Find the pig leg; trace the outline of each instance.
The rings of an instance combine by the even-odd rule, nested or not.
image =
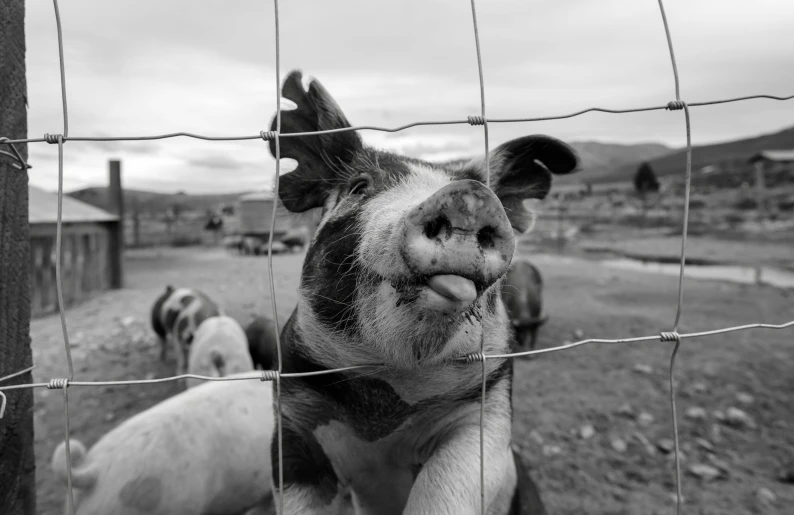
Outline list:
[[[314,436],[294,429],[287,418],[282,423],[282,452],[284,476],[283,481],[284,485],[283,500],[284,512],[279,512],[279,459],[277,438],[271,440],[271,453],[273,486],[272,490],[277,515],[283,515],[297,513],[309,515],[345,515],[347,504],[343,489],[339,488],[338,478],[329,459]]]
[[[160,353],[160,358],[161,362],[165,362],[167,358],[167,353],[168,347],[170,343],[167,338],[159,338],[158,337],[161,348]]]
[[[185,373],[185,368],[186,368],[184,352],[177,336],[170,333],[171,347],[173,348],[176,359],[176,375],[180,375]]]
[[[479,515],[481,503],[479,405],[473,405],[472,415],[464,426],[452,431],[454,436],[440,447],[424,465],[413,486],[403,515]],[[516,485],[516,465],[510,444],[511,436],[509,401],[502,400],[490,414],[486,412],[484,434],[485,468],[485,483],[486,509],[488,513],[507,513]]]
[[[530,332],[529,351],[534,350],[536,346],[538,327],[536,326],[531,329]]]

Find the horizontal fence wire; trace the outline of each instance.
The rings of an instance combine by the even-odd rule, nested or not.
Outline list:
[[[310,132],[281,134],[280,52],[278,0],[273,0],[275,17],[276,97],[276,130],[241,136],[211,136],[182,132],[154,135],[93,137],[68,135],[68,116],[62,29],[58,0],[53,0],[58,38],[63,126],[62,134],[45,134],[43,138],[12,139],[0,136],[0,144],[9,147],[11,151],[0,150],[0,156],[14,160],[14,168],[25,170],[30,168],[14,145],[26,143],[58,144],[58,199],[56,233],[56,290],[66,358],[69,372],[67,378],[54,378],[47,382],[0,385],[0,419],[4,414],[7,402],[6,391],[28,388],[62,389],[64,396],[64,423],[67,463],[68,512],[74,513],[71,468],[68,386],[133,386],[178,381],[189,378],[207,381],[232,381],[249,380],[272,381],[276,383],[277,442],[279,475],[279,512],[283,514],[283,456],[280,381],[357,370],[384,368],[384,363],[361,365],[304,373],[282,373],[281,336],[277,334],[277,369],[254,372],[233,377],[214,377],[186,374],[156,379],[113,381],[75,381],[62,292],[61,263],[62,246],[63,144],[68,141],[143,141],[185,137],[209,141],[231,141],[254,140],[274,141],[276,164],[274,191],[278,191],[280,172],[280,139],[367,130],[395,133],[419,126],[462,125],[483,126],[486,167],[486,183],[490,187],[488,124],[531,122],[567,119],[593,112],[621,114],[663,110],[684,110],[687,144],[686,148],[685,195],[676,314],[672,330],[655,335],[616,339],[591,338],[549,348],[521,352],[485,355],[483,335],[479,352],[451,359],[449,363],[482,363],[482,394],[480,410],[480,503],[483,514],[486,507],[484,453],[486,363],[487,359],[509,359],[569,350],[588,344],[618,344],[657,341],[674,343],[669,369],[671,410],[675,448],[676,486],[676,511],[680,514],[683,500],[680,467],[679,439],[675,404],[674,373],[675,358],[682,340],[756,329],[786,329],[794,327],[794,321],[779,324],[757,323],[690,333],[677,333],[683,308],[683,292],[691,181],[691,141],[690,108],[759,99],[784,101],[794,99],[794,95],[780,96],[763,94],[689,103],[681,100],[679,79],[672,40],[662,0],[658,0],[673,69],[676,99],[664,105],[622,109],[594,107],[567,114],[538,117],[504,118],[487,118],[485,106],[485,90],[475,0],[470,0],[479,75],[481,114],[470,116],[465,120],[420,121],[393,128],[365,125]],[[268,253],[268,276],[274,320],[278,320],[272,261],[272,242],[276,218],[276,206],[274,202]],[[0,378],[0,383],[31,372],[34,366]]]
[[[372,125],[364,125],[316,131],[279,134],[279,138],[305,137],[354,131],[372,131],[394,133],[417,127],[428,126],[463,125],[483,125],[483,122],[492,123],[513,123],[551,121],[572,118],[593,112],[599,112],[609,114],[624,114],[662,110],[675,110],[677,105],[669,103],[663,105],[622,109],[613,109],[597,107],[588,108],[568,114],[537,117],[505,118],[484,118],[480,116],[471,116],[464,120],[429,120],[415,122],[391,128]],[[273,135],[269,130],[250,135],[230,136],[214,136],[185,132],[178,132],[152,135],[104,137],[82,136],[63,137],[63,141],[106,142],[129,141],[148,141],[184,137],[208,141],[243,141],[247,140],[272,139]],[[766,99],[780,101],[794,100],[794,95],[782,96],[759,94],[754,95],[707,101],[687,103],[688,108],[739,102],[756,99]],[[0,142],[0,144],[33,143],[56,142],[51,140],[46,136],[41,138],[8,139]]]

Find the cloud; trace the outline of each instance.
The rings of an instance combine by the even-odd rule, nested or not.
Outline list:
[[[185,131],[208,135],[255,135],[268,128],[276,103],[274,5],[260,0],[207,0],[198,4],[192,0],[71,0],[61,6],[70,136],[143,135]],[[394,127],[418,121],[462,120],[480,113],[480,89],[470,6],[457,0],[407,0],[379,2],[368,0],[294,0],[280,3],[281,75],[296,67],[321,79],[354,124]],[[491,0],[477,2],[487,116],[494,118],[542,117],[569,113],[591,107],[623,108],[665,104],[676,96],[669,53],[657,3],[632,0]],[[794,94],[794,67],[790,66],[794,4],[773,0],[739,1],[692,0],[665,5],[675,48],[682,98],[690,102],[762,93]],[[66,143],[64,184],[106,183],[108,158],[121,158],[124,164],[125,183],[141,188],[194,191],[254,186],[273,177],[274,163],[263,141],[213,142],[174,138],[155,142]],[[655,141],[678,147],[685,143],[682,113],[660,111],[627,115],[592,113],[568,120],[490,125],[491,146],[528,133],[547,133],[569,141],[594,140],[624,142]],[[25,6],[30,137],[63,131],[57,40],[51,3],[31,2]],[[794,104],[760,100],[691,110],[694,144],[745,137],[791,125]],[[398,134],[362,131],[366,141],[428,160],[481,152],[482,128],[463,125],[412,128]],[[31,144],[31,180],[52,187],[57,179],[52,146]]]

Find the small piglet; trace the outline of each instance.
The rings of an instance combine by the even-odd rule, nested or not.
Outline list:
[[[532,217],[523,204],[525,199],[546,197],[554,175],[575,172],[579,160],[569,145],[545,135],[524,136],[493,147],[486,168],[484,156],[456,163],[431,163],[368,147],[356,131],[340,131],[352,126],[329,92],[315,79],[304,87],[300,71],[287,75],[281,93],[296,106],[281,113],[280,157],[297,160],[297,167],[280,177],[278,195],[285,208],[295,214],[319,208],[323,214],[306,254],[301,273],[298,304],[282,331],[284,373],[305,373],[281,381],[281,408],[284,445],[284,513],[338,514],[349,491],[357,515],[478,515],[483,501],[488,515],[541,512],[542,507],[528,505],[522,493],[527,483],[511,449],[511,410],[512,362],[505,358],[478,359],[481,350],[491,355],[509,352],[509,322],[499,291],[515,250],[515,232],[527,232]],[[481,400],[483,396],[484,489],[480,484]],[[276,141],[270,140],[270,151],[276,156]],[[290,133],[323,132],[299,137]],[[490,171],[490,188],[485,184]]]
[[[248,349],[254,364],[258,368],[262,370],[271,370],[277,368],[277,354],[276,329],[274,321],[266,316],[258,316],[246,327],[245,332],[248,342]]]
[[[501,296],[503,301],[515,335],[515,345],[513,349],[516,352],[529,351],[534,350],[536,343],[538,330],[549,318],[542,314],[542,298],[543,282],[541,274],[535,266],[527,260],[519,259],[514,259],[502,285]]]
[[[75,515],[152,515],[240,513],[258,504],[267,503],[271,494],[271,460],[269,448],[275,425],[272,384],[254,379],[205,383],[180,393],[126,420],[101,438],[89,451],[77,440],[70,440]],[[55,449],[51,462],[53,471],[66,485],[66,465],[65,442]]]
[[[189,349],[194,337],[194,333],[202,322],[209,318],[225,314],[220,306],[202,291],[191,288],[178,288],[168,285],[165,290],[156,300],[151,311],[151,320],[153,329],[160,339],[161,347],[161,360],[165,360],[169,346],[174,349],[177,360],[177,374],[182,374],[186,372]]]
[[[254,370],[254,364],[248,350],[248,344],[245,333],[240,325],[234,318],[224,315],[209,318],[201,323],[195,333],[190,349],[188,361],[188,373],[198,375],[214,377],[220,377]],[[193,378],[186,378],[186,386],[190,388],[206,381]]]

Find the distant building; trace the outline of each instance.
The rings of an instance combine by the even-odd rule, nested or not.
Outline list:
[[[65,195],[62,198],[62,249],[61,264],[64,307],[68,307],[88,298],[94,293],[110,288],[113,282],[113,260],[120,262],[120,248],[114,247],[112,234],[118,230],[119,218],[111,213]],[[58,196],[29,184],[29,215],[31,254],[30,258],[31,316],[50,314],[58,309],[55,266],[56,262],[56,232]]]
[[[778,165],[787,165],[794,164],[794,150],[765,150],[752,155],[748,161],[751,164],[760,163]]]

